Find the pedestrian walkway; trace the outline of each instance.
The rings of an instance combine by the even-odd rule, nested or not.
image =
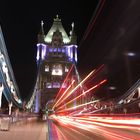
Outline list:
[[[28,122],[21,122],[15,123],[11,125],[10,124],[10,128],[9,131],[0,131],[0,139],[3,140],[28,140],[26,139],[33,140],[48,140],[48,129],[47,124],[46,122],[36,121],[30,121],[32,122],[26,121]]]

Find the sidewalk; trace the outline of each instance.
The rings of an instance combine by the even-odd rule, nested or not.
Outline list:
[[[32,121],[28,121],[23,123],[22,122],[14,123],[10,126],[10,131],[0,131],[0,138],[3,140],[28,140],[26,139],[35,140],[47,140],[48,135],[48,131],[46,122]]]

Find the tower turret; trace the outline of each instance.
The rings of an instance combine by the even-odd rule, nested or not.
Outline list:
[[[44,24],[42,20],[41,22],[41,26],[40,30],[38,34],[38,38],[37,51],[37,55],[36,60],[37,58],[37,65],[39,62],[39,60],[44,59],[45,55],[46,50],[45,52],[46,49],[45,40],[44,41],[45,37],[44,30],[43,26]]]
[[[40,30],[38,34],[38,43],[44,43],[45,42],[44,39],[45,38],[44,29],[43,27],[44,23],[45,22],[41,21],[41,26]]]
[[[77,44],[77,36],[74,30],[74,22],[70,25],[72,26],[72,30],[70,32],[70,44]]]

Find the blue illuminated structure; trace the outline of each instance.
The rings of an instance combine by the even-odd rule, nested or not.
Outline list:
[[[57,16],[54,20],[53,24],[51,28],[45,37],[44,33],[43,24],[44,24],[42,20],[41,25],[41,30],[38,36],[37,53],[37,61],[39,61],[39,59],[44,60],[51,54],[49,53],[58,53],[64,55],[66,55],[69,59],[71,61],[75,63],[77,63],[77,47],[79,47],[75,44],[77,44],[77,36],[75,35],[74,28],[74,23],[72,23],[72,30],[70,32],[70,36],[69,38],[63,27],[61,21],[61,19],[59,19],[58,14]],[[59,47],[58,44],[53,45],[53,44],[51,43],[57,41],[59,35],[61,36],[62,42],[59,42],[60,40],[56,43],[59,43]],[[54,33],[56,33],[57,34],[54,40],[54,41],[53,40]]]
[[[72,78],[77,77],[77,82],[78,80],[78,73],[76,69],[77,59],[77,50],[78,46],[76,45],[77,43],[77,38],[74,31],[74,23],[72,23],[72,30],[70,31],[70,35],[69,37],[63,27],[61,20],[57,15],[53,22],[52,26],[46,35],[45,35],[43,27],[43,20],[41,23],[41,29],[38,35],[37,51],[37,55],[36,59],[38,67],[38,73],[35,88],[33,95],[30,101],[28,104],[27,108],[30,108],[33,103],[35,112],[39,112],[39,110],[44,110],[46,107],[47,102],[55,98],[56,95],[59,89],[62,85],[62,83],[66,76],[72,65],[74,65],[74,68],[71,76],[68,80],[69,82]],[[64,88],[69,85],[68,84],[63,87]]]
[[[59,48],[59,47],[50,48],[49,45],[47,45],[42,43],[38,43],[37,46],[37,61],[39,61],[39,59],[43,60],[47,59],[48,56],[52,54],[50,53],[57,53],[61,55],[66,55],[69,59],[71,61],[77,63],[77,45],[73,44],[75,45],[64,45],[64,46]]]
[[[0,28],[0,93],[1,91],[0,95],[1,97],[0,101],[2,99],[2,95],[4,95],[9,103],[10,104],[16,105],[16,106],[21,108],[22,106],[22,102],[19,91],[14,75],[11,64],[10,63],[10,62],[7,51],[2,32],[1,27]],[[1,108],[1,103],[0,106]]]

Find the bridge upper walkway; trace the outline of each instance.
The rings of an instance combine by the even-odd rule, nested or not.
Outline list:
[[[0,28],[0,108],[1,106],[2,95],[4,94],[5,97],[9,103],[10,108],[11,107],[13,103],[14,104],[20,108],[22,107],[22,100],[20,96],[19,90],[16,82],[12,68],[8,54],[5,43],[1,27]]]

